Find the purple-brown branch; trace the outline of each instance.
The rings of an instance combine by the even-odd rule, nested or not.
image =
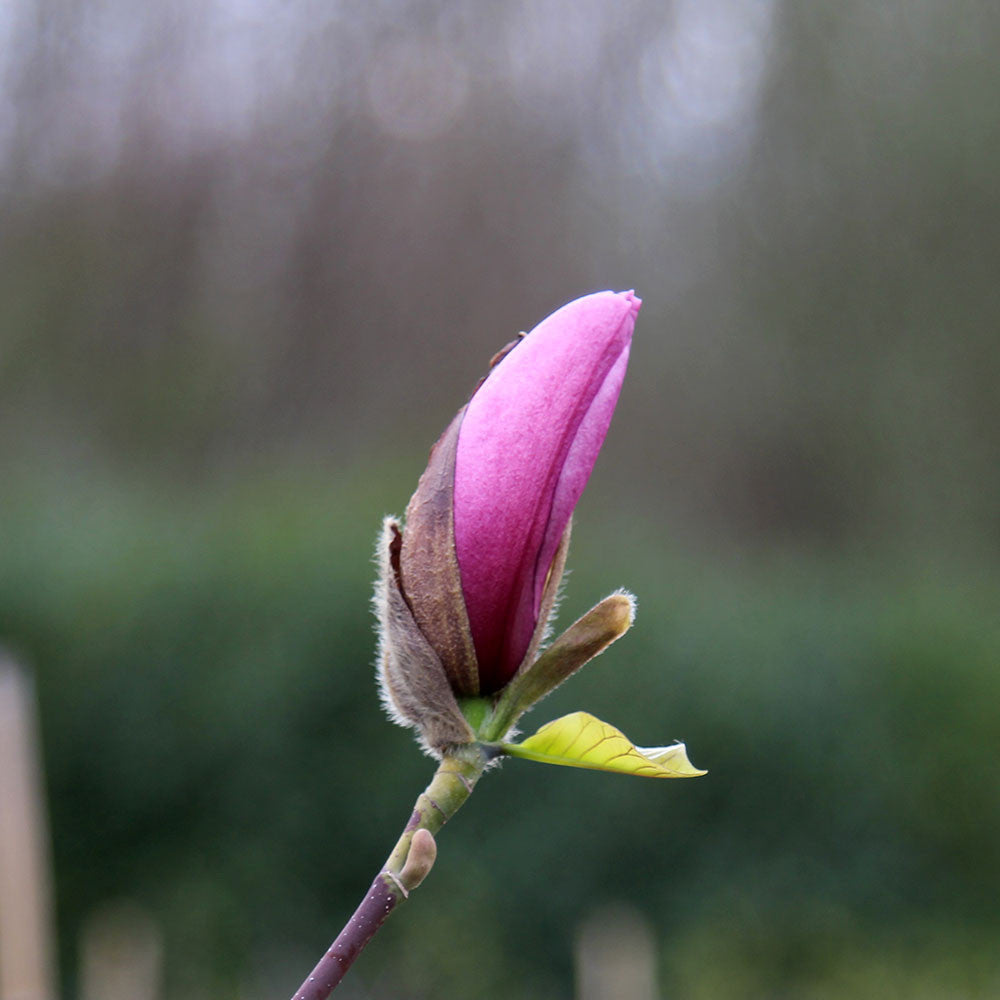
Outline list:
[[[470,760],[445,756],[427,788],[418,798],[406,828],[363,900],[328,950],[293,996],[291,1000],[325,1000],[341,981],[357,957],[396,907],[421,883],[433,864],[436,854],[434,835],[468,798],[487,764],[486,756],[478,747]]]
[[[364,899],[329,949],[294,996],[292,1000],[325,1000],[339,983],[356,958],[375,934],[403,896],[391,890],[387,884],[386,875],[381,872],[376,878]]]

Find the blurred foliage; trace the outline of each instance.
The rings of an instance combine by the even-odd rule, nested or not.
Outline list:
[[[371,673],[370,550],[381,515],[404,508],[428,449],[497,348],[565,301],[596,288],[635,286],[645,301],[619,412],[577,520],[564,622],[619,585],[640,597],[637,628],[524,723],[585,708],[647,745],[683,738],[707,778],[665,785],[507,762],[445,832],[435,873],[360,962],[345,996],[567,997],[574,928],[605,901],[636,905],[656,929],[666,996],[995,997],[1000,794],[995,777],[1000,650],[1000,371],[998,4],[931,0],[752,0],[314,3],[309,0],[9,0],[0,7],[0,632],[37,672],[53,825],[63,969],[71,997],[79,929],[87,914],[116,896],[142,902],[165,923],[170,999],[285,997],[356,904],[431,770],[406,735],[381,718]]]
[[[1000,8],[993,3],[823,2],[700,0],[483,4],[406,0],[364,6],[183,1],[146,4],[15,0],[0,27],[0,205],[0,461],[90,462],[97,458],[193,481],[290,450],[336,466],[423,448],[498,347],[564,302],[594,288],[635,286],[646,299],[611,463],[647,504],[656,498],[685,532],[867,539],[890,545],[1000,554],[1000,424],[997,256],[1000,150],[996,93]]]
[[[628,582],[642,597],[634,631],[524,720],[527,726],[580,707],[609,718],[646,743],[682,737],[707,778],[662,784],[510,761],[488,778],[445,834],[434,875],[358,964],[357,977],[376,996],[567,997],[574,928],[602,900],[630,899],[658,929],[668,994],[741,997],[785,985],[806,997],[909,995],[918,979],[930,995],[990,996],[1000,972],[991,947],[1000,881],[1000,788],[991,775],[1000,744],[995,709],[1000,693],[1000,581],[893,572],[863,560],[751,556],[738,567],[698,560],[584,506],[562,620],[567,621],[613,585]],[[403,732],[388,725],[377,705],[371,670],[370,543],[383,509],[360,479],[339,483],[290,474],[271,488],[234,486],[199,497],[111,488],[86,494],[52,491],[45,504],[11,503],[1,512],[14,543],[0,571],[0,627],[36,667],[45,731],[63,941],[68,958],[85,914],[111,896],[137,897],[165,922],[171,996],[284,995],[352,909],[432,769]]]

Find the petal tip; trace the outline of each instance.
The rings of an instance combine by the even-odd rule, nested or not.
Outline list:
[[[642,299],[636,295],[634,289],[632,289],[618,293],[629,303],[630,311],[633,318],[636,318],[642,306]]]

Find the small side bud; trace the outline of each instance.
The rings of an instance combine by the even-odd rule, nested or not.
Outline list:
[[[511,727],[519,716],[628,631],[634,621],[635,601],[633,596],[625,592],[618,592],[606,598],[580,618],[564,632],[532,663],[514,678],[503,693],[497,714]]]
[[[413,890],[419,886],[429,873],[436,859],[437,849],[435,838],[428,829],[419,829],[413,835],[406,861],[398,877],[400,882],[408,892]]]

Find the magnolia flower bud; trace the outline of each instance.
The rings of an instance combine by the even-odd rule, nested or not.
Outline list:
[[[416,726],[431,750],[473,738],[455,696],[495,695],[534,660],[543,641],[565,563],[572,512],[586,484],[607,431],[624,378],[635,320],[641,303],[632,292],[600,292],[568,303],[496,357],[489,373],[432,449],[429,463],[406,510],[405,529],[388,519],[379,548],[383,574],[376,597],[381,626],[380,674],[384,701],[400,722]]]

